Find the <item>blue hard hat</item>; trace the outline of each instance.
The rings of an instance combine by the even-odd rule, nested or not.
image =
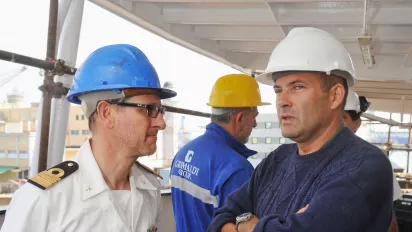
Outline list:
[[[155,69],[142,51],[133,46],[125,44],[116,44],[102,47],[93,52],[83,63],[76,72],[73,84],[67,95],[67,100],[72,103],[82,104],[78,96],[86,93],[107,90],[111,90],[118,92],[124,89],[150,89],[157,90],[161,99],[171,98],[177,95],[175,91],[167,89],[161,88],[159,78]]]

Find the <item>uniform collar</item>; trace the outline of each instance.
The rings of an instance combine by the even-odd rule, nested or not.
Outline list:
[[[78,162],[79,166],[79,179],[81,195],[82,200],[84,201],[108,189],[108,187],[104,180],[103,176],[97,163],[93,155],[90,144],[90,140],[87,140],[81,147],[79,152],[74,159],[74,161]]]
[[[80,186],[81,196],[82,202],[97,195],[109,189],[107,185],[104,180],[103,176],[99,167],[93,155],[90,145],[90,141],[88,139],[81,147],[79,152],[73,160],[79,163],[79,180]],[[133,164],[130,174],[130,184],[132,189],[140,189],[155,190],[157,189],[153,181],[149,181],[144,169],[140,168]]]
[[[135,164],[134,164],[131,170],[131,172],[130,179],[131,185],[133,181],[133,186],[138,189],[151,190],[157,190],[159,186],[158,186],[156,177],[154,175],[140,167]]]
[[[253,150],[249,149],[242,143],[234,137],[222,127],[215,123],[211,123],[206,126],[206,133],[209,133],[213,135],[213,136],[217,136],[223,139],[226,143],[229,146],[238,153],[245,158],[249,158],[251,156],[256,154],[257,152]]]

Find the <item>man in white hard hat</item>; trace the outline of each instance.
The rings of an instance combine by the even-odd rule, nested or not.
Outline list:
[[[259,82],[273,86],[276,94],[276,104],[282,135],[296,142],[296,144],[282,144],[257,166],[250,180],[227,198],[225,206],[217,210],[208,231],[215,232],[226,231],[283,232],[292,231],[341,232],[345,231],[358,232],[367,232],[388,231],[392,215],[392,173],[390,161],[378,148],[356,136],[343,125],[343,112],[349,86],[353,85],[355,80],[354,69],[350,56],[342,44],[330,34],[322,30],[314,28],[294,28],[277,46],[271,55],[266,73],[256,78]]]
[[[345,126],[353,131],[354,133],[358,130],[362,123],[361,115],[368,110],[369,105],[370,107],[370,102],[368,102],[367,98],[363,96],[359,96],[356,92],[351,89],[349,89],[347,100],[344,110],[345,110],[343,116]],[[395,172],[393,174],[393,201],[395,201],[402,197],[402,192],[399,184],[396,178]],[[389,232],[393,232],[398,231],[397,227],[398,228],[395,215],[392,216],[392,222],[390,227]]]
[[[343,117],[345,126],[350,129],[355,133],[356,133],[362,123],[361,116],[364,112],[366,112],[370,104],[364,96],[360,96],[360,97],[350,88],[349,87],[348,95],[344,111]]]

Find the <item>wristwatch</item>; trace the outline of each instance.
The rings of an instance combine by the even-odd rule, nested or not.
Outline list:
[[[240,223],[245,222],[249,220],[255,216],[252,213],[248,212],[249,213],[244,213],[236,217],[236,231],[238,231],[238,227]]]

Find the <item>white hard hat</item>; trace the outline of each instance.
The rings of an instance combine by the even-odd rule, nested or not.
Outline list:
[[[346,79],[348,86],[353,86],[355,83],[355,72],[351,57],[343,44],[327,32],[316,28],[307,27],[293,28],[289,33],[286,38],[281,41],[274,49],[270,57],[267,68],[265,73],[255,78],[262,84],[273,85],[275,80],[283,76],[288,75],[297,71],[323,72],[339,76]]]
[[[350,88],[349,89],[346,104],[344,110],[347,111],[352,110],[357,112],[357,113],[361,112],[359,96]]]

